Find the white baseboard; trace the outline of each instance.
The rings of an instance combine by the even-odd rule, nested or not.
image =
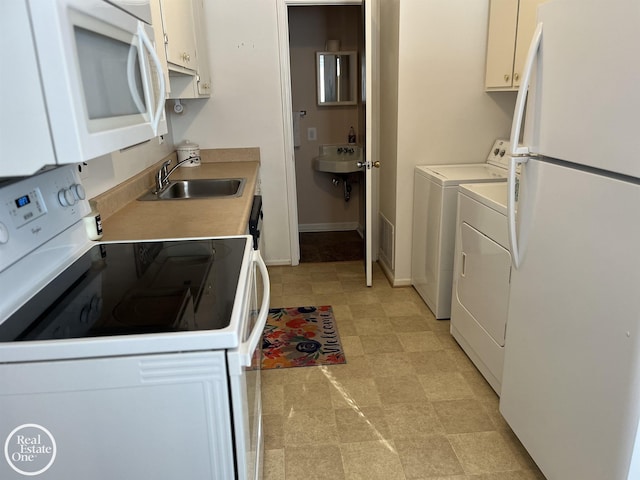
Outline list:
[[[381,268],[383,272],[388,279],[390,283],[393,287],[402,287],[411,286],[411,279],[396,279],[392,270],[386,262],[383,255],[380,255],[378,259],[378,264]]]
[[[298,231],[302,233],[313,232],[343,231],[358,230],[361,235],[360,230],[361,230],[360,225],[356,222],[344,222],[340,223],[327,223],[305,224],[298,224]]]
[[[270,261],[265,260],[265,264],[268,266],[289,266],[293,265],[291,259],[278,259],[274,260],[268,260]]]

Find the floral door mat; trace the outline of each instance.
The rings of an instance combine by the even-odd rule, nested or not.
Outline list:
[[[324,306],[312,307],[280,308],[270,309],[263,335],[262,364],[263,369],[340,364],[346,363],[333,313],[331,306]]]

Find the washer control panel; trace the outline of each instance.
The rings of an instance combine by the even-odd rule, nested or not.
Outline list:
[[[487,162],[488,163],[504,168],[508,168],[508,154],[510,150],[510,144],[509,140],[501,139],[497,139],[488,155]]]
[[[68,165],[43,172],[39,174],[0,186],[0,272],[10,265],[80,220],[91,211],[75,165]]]

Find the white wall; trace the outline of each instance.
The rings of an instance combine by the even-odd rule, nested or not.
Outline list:
[[[160,144],[158,138],[152,139],[148,142],[121,151],[117,151],[90,161],[83,167],[83,185],[86,191],[87,198],[91,198],[110,189],[154,164],[174,150],[171,134],[169,125],[169,133],[164,136],[164,143]]]
[[[399,43],[396,207],[396,259],[394,276],[397,284],[409,284],[411,272],[410,260],[411,248],[413,185],[413,170],[416,165],[484,162],[495,138],[508,136],[515,98],[514,92],[488,94],[484,92],[485,51],[489,0],[400,0]]]
[[[259,147],[261,156],[261,176],[265,218],[265,258],[270,263],[290,263],[290,250],[285,169],[283,122],[281,95],[277,27],[276,2],[260,0],[217,0],[204,2],[206,33],[208,38],[212,83],[212,97],[208,100],[184,101],[186,113],[171,118],[175,143],[188,139],[197,143],[203,148]]]

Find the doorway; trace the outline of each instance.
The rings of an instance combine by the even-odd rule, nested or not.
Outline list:
[[[360,88],[362,108],[358,110],[360,116],[358,126],[364,133],[358,134],[363,145],[363,157],[364,185],[361,184],[364,200],[364,228],[366,285],[372,286],[373,261],[377,260],[378,244],[378,186],[379,148],[378,144],[379,132],[379,74],[377,57],[379,50],[379,33],[380,9],[378,0],[277,0],[278,30],[280,48],[281,90],[284,123],[285,165],[285,185],[288,197],[289,233],[292,266],[298,265],[300,257],[300,245],[298,235],[298,213],[297,196],[305,193],[296,191],[296,168],[294,149],[294,112],[292,107],[288,8],[294,6],[347,5],[359,6],[363,10],[364,52],[360,65],[359,77],[362,81]]]
[[[338,155],[346,161],[336,169],[313,160],[327,151],[334,153],[340,149],[361,151],[364,139],[364,106],[361,99],[363,49],[364,45],[362,5],[297,5],[288,7],[289,55],[290,65],[292,109],[294,128],[294,155],[300,253],[300,262],[359,260],[364,258],[364,172],[357,167],[357,152]],[[345,87],[342,92],[352,86],[353,91],[346,95],[344,102],[337,99],[322,104],[326,79],[327,84]],[[328,56],[339,60],[330,79],[320,74]]]

